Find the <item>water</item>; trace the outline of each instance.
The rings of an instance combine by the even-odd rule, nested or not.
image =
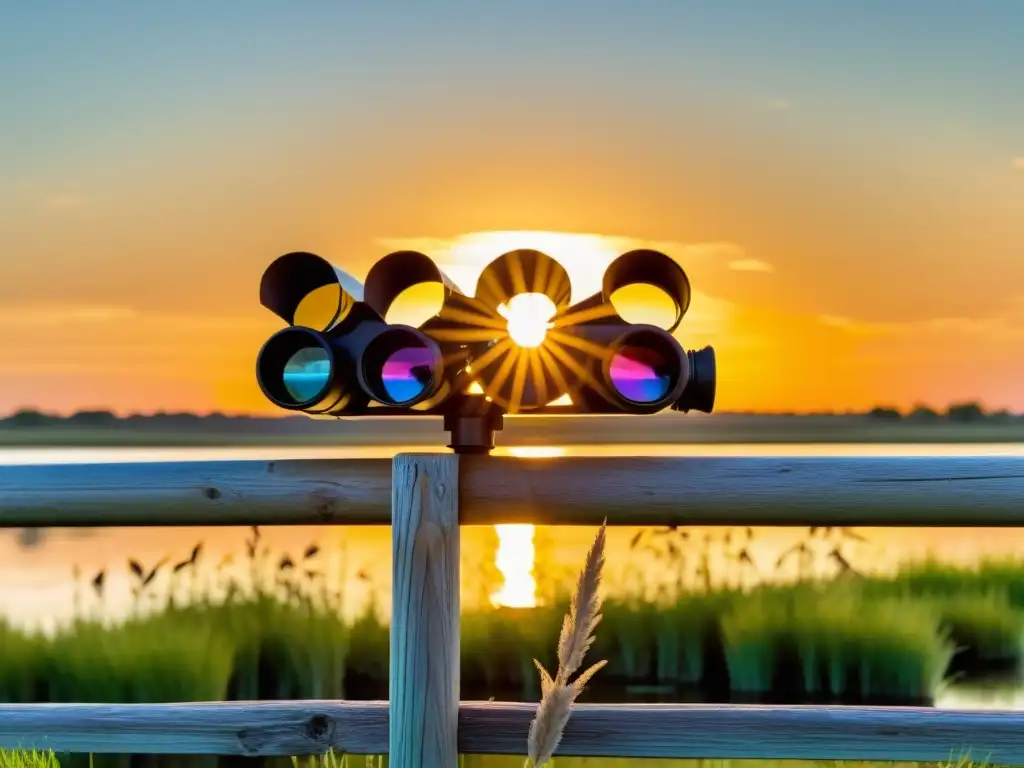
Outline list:
[[[208,563],[243,550],[245,529],[223,528],[59,529],[41,532],[0,531],[0,601],[0,611],[17,623],[50,625],[69,614],[73,604],[72,571],[76,566],[85,577],[107,568],[115,613],[122,607],[115,595],[128,590],[125,562],[131,556],[148,566],[167,556],[173,562],[186,556],[197,541],[202,541]],[[523,457],[578,456],[877,456],[1024,455],[1024,445],[778,444],[642,444],[620,445],[501,447],[494,453]],[[323,548],[328,565],[344,580],[349,611],[357,612],[371,596],[387,606],[390,594],[390,533],[386,528],[322,526],[265,529],[265,538],[275,554],[294,554],[313,541]],[[0,448],[1,465],[389,457],[399,452],[437,450],[436,446],[402,446],[312,447],[20,448]],[[862,529],[869,544],[846,553],[858,564],[884,570],[906,559],[937,553],[949,560],[968,563],[984,555],[1015,554],[1024,546],[1024,530]],[[534,539],[538,571],[542,573],[553,564],[568,568],[581,561],[593,535],[591,530],[572,528],[539,528]],[[494,563],[496,543],[493,529],[468,528],[464,530],[463,571],[470,574],[482,573]],[[766,528],[759,531],[751,552],[754,561],[766,567],[804,534],[792,529]],[[623,578],[626,567],[637,565],[627,546],[636,530],[616,528],[610,532],[607,572],[611,581]],[[483,592],[464,596],[467,606],[490,595]],[[529,563],[519,558],[524,578],[529,576]],[[655,565],[640,563],[650,573]]]
[[[20,531],[0,531],[0,612],[16,624],[50,630],[73,615],[76,598],[74,572],[77,568],[85,582],[101,569],[108,571],[107,592],[101,607],[87,589],[79,610],[116,617],[125,613],[131,605],[127,558],[136,558],[148,568],[166,556],[172,562],[186,557],[196,542],[203,542],[205,562],[212,563],[243,550],[247,529],[204,528],[52,530],[29,536]],[[387,528],[319,526],[264,529],[264,537],[275,556],[300,553],[311,542],[323,549],[324,569],[345,587],[347,614],[355,615],[371,597],[387,609],[391,598],[390,532]],[[587,456],[1024,456],[1024,445],[1002,444],[903,445],[899,444],[706,444],[614,445],[499,447],[494,454],[524,457]],[[387,457],[406,451],[437,451],[436,445],[340,447],[124,448],[0,448],[2,465]],[[1024,529],[857,529],[867,543],[852,545],[847,555],[859,567],[884,570],[906,560],[934,554],[948,561],[969,563],[987,555],[1017,555],[1024,547]],[[571,528],[539,528],[534,538],[538,574],[558,567],[574,572],[592,539],[592,530]],[[494,529],[470,527],[463,532],[463,572],[476,589],[464,590],[464,606],[485,603],[501,583],[485,590],[479,577],[495,564],[496,540]],[[1024,690],[1014,681],[1007,683],[949,687],[939,700],[938,705],[977,708],[1024,708]],[[621,583],[639,563],[627,544],[637,529],[615,528],[609,533],[607,572],[610,583]],[[804,534],[793,529],[759,528],[750,556],[763,570]],[[656,580],[656,565],[642,562],[638,565]],[[524,577],[529,577],[529,563],[520,563]]]
[[[692,444],[648,443],[557,446],[498,446],[493,453],[499,456],[539,457],[552,456],[624,456],[680,457],[691,456],[818,456],[822,457],[861,456],[875,457],[902,456],[1024,456],[1024,444],[993,443],[919,444],[882,443],[878,444],[792,443],[731,444],[727,443]],[[438,446],[410,445],[393,446],[289,446],[277,447],[255,446],[229,447],[98,447],[52,448],[0,447],[0,465],[111,463],[179,461],[276,460],[316,458],[387,458],[403,452],[437,452]]]

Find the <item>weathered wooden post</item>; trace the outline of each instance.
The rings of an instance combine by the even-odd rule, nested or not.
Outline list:
[[[389,764],[395,768],[457,768],[460,677],[460,610],[459,456],[454,454],[405,454],[394,457],[392,482],[393,579],[390,642]]]

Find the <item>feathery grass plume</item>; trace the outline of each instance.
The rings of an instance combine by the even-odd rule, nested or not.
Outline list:
[[[571,713],[571,708],[587,683],[607,662],[603,659],[582,672],[570,683],[570,678],[582,667],[584,658],[594,641],[594,631],[601,620],[601,601],[599,590],[603,566],[606,537],[606,520],[601,526],[590,549],[570,602],[570,606],[563,622],[558,644],[558,667],[554,678],[536,658],[534,663],[539,672],[542,696],[536,715],[529,728],[527,767],[539,768],[549,761],[560,742]]]

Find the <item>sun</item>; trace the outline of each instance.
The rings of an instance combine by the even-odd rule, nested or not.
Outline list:
[[[539,347],[544,342],[548,330],[552,325],[550,321],[557,311],[556,307],[549,297],[541,293],[523,293],[512,297],[509,302],[498,307],[498,312],[507,320],[507,330],[512,340],[520,347],[530,349]]]
[[[507,607],[524,608],[536,606],[536,581],[534,576],[535,558],[535,526],[528,524],[495,525],[499,543],[495,558],[495,564],[502,577],[503,582],[501,588],[491,596],[491,602],[496,607]]]

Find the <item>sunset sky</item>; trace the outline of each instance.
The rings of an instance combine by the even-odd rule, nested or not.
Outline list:
[[[692,309],[677,334],[688,347],[710,343],[719,351],[720,410],[838,410],[971,399],[1024,412],[1024,2],[1000,2],[643,2],[381,3],[223,1],[158,3],[12,0],[0,4],[0,414],[26,405],[64,412],[87,407],[276,413],[254,384],[254,355],[280,322],[258,304],[258,282],[266,264],[285,251],[312,250],[363,277],[374,259],[400,246],[424,249],[466,283],[503,248],[538,247],[567,262],[581,299],[614,254],[643,244],[678,258],[696,289]]]

